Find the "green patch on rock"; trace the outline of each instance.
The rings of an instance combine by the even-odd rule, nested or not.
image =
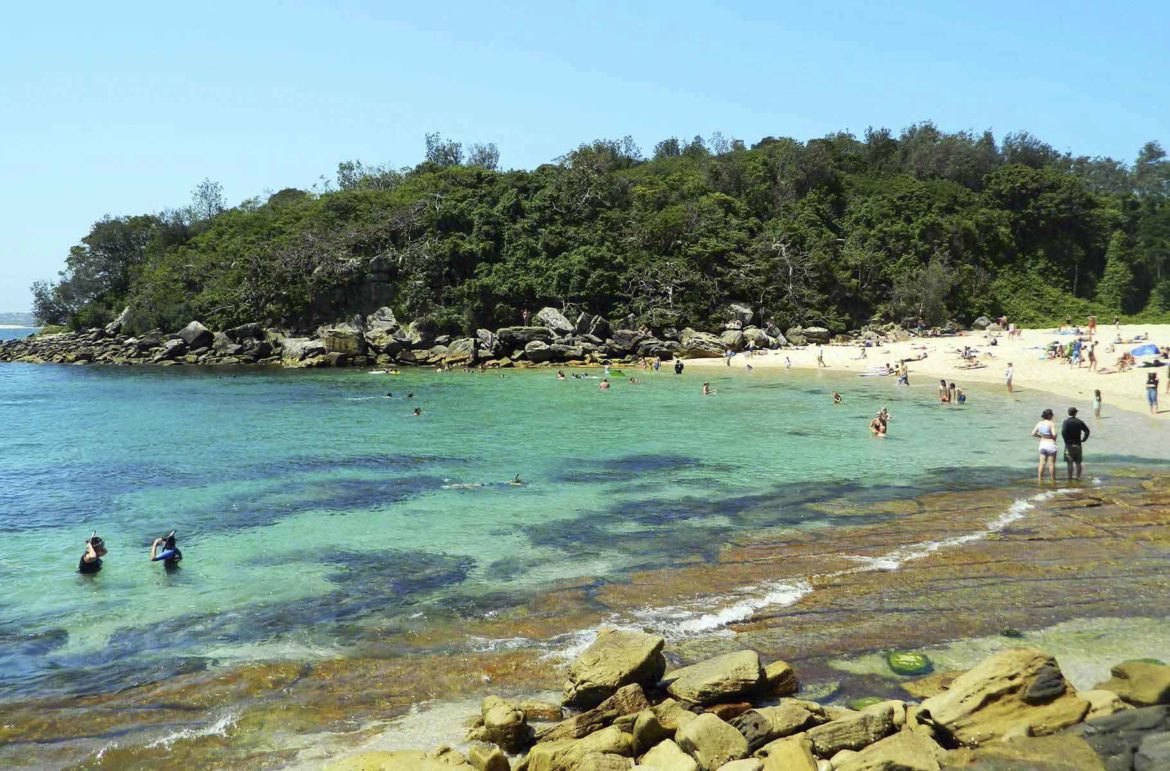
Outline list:
[[[927,674],[932,671],[933,667],[931,660],[926,654],[906,651],[892,651],[886,654],[886,662],[890,669],[898,675],[907,676],[918,676]]]
[[[868,696],[850,700],[846,702],[846,706],[850,709],[857,711],[862,710],[869,706],[883,702],[883,698],[875,696]]]

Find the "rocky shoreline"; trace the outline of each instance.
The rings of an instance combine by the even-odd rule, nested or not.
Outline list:
[[[267,365],[293,368],[390,366],[503,367],[561,364],[567,366],[629,362],[644,359],[718,358],[726,353],[838,342],[878,343],[910,339],[910,334],[896,325],[868,328],[846,335],[835,335],[823,327],[793,327],[783,331],[771,323],[762,328],[749,323],[756,314],[747,306],[732,306],[723,329],[716,333],[685,329],[624,328],[598,316],[582,312],[573,322],[553,307],[543,308],[532,317],[532,325],[477,330],[475,337],[454,337],[441,333],[426,319],[401,324],[390,308],[382,308],[371,314],[317,328],[310,336],[251,323],[215,332],[196,320],[172,334],[156,329],[136,336],[123,333],[129,308],[107,326],[82,331],[41,334],[0,343],[0,361],[37,363],[143,365]]]
[[[869,698],[834,707],[795,697],[800,687],[794,669],[781,660],[764,665],[755,650],[737,650],[667,672],[663,638],[638,631],[603,629],[593,643],[569,666],[561,704],[487,696],[469,731],[467,753],[445,746],[426,753],[418,750],[365,752],[329,765],[335,771],[452,771],[624,771],[635,767],[668,771],[933,771],[944,768],[1121,769],[1148,770],[1170,768],[1170,666],[1155,660],[1124,661],[1112,667],[1110,679],[1079,693],[1063,674],[1054,656],[1026,646],[997,652],[966,672],[932,673],[932,661],[922,653],[892,651],[885,658],[896,675],[920,676],[903,687],[922,697],[921,701]]]

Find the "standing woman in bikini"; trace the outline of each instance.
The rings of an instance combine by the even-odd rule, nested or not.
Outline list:
[[[1038,484],[1043,482],[1045,466],[1047,466],[1052,483],[1055,484],[1055,461],[1058,450],[1056,440],[1056,429],[1052,419],[1054,414],[1051,409],[1045,409],[1041,415],[1041,419],[1036,425],[1030,435],[1039,439],[1039,456],[1037,474]]]

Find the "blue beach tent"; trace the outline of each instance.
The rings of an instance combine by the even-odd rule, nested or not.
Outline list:
[[[1137,347],[1131,350],[1131,354],[1135,356],[1140,356],[1157,355],[1160,351],[1157,345],[1149,343]]]

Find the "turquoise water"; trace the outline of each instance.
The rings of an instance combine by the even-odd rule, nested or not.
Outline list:
[[[864,379],[821,373],[641,372],[642,386],[617,379],[610,393],[600,393],[597,379],[557,381],[550,370],[477,374],[407,370],[397,377],[356,371],[198,370],[0,364],[0,698],[110,690],[169,673],[255,659],[343,656],[395,630],[419,629],[438,616],[478,617],[524,601],[526,594],[559,579],[589,575],[611,580],[634,568],[668,566],[685,557],[711,558],[731,537],[772,528],[839,526],[808,505],[830,499],[879,500],[927,491],[1019,483],[1034,473],[1034,442],[1027,437],[1041,406],[1062,407],[1039,393],[1011,401],[975,390],[965,408],[939,406],[927,381],[900,390],[888,379]],[[1105,420],[1093,436],[1089,461],[1129,462],[1161,457],[1143,415]],[[151,539],[175,528],[186,559],[174,573],[147,561]],[[110,549],[99,576],[75,573],[85,538],[96,528]],[[883,404],[893,413],[889,439],[872,439],[865,426]],[[702,380],[711,379],[716,395],[700,396]],[[842,406],[830,403],[833,389],[846,394]],[[519,473],[525,486],[506,484]]]

